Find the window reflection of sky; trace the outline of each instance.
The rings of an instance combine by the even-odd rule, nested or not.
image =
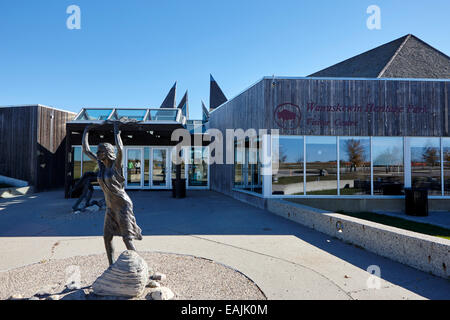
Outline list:
[[[403,138],[399,137],[374,137],[372,147],[373,155],[373,159],[374,165],[382,166],[385,165],[403,165]]]
[[[337,157],[337,152],[336,137],[307,137],[306,142],[307,143],[306,148],[306,162],[325,162],[336,161]]]

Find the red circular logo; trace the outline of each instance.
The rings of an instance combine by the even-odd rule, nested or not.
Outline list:
[[[277,106],[274,112],[274,118],[275,122],[280,128],[285,129],[294,129],[299,128],[302,116],[301,111],[299,106],[291,103],[285,103]]]

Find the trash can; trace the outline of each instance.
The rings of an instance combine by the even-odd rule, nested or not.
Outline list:
[[[172,179],[172,194],[173,198],[185,198],[186,196],[186,179]]]
[[[405,214],[412,216],[428,216],[428,189],[421,188],[416,189],[412,188],[405,188]]]

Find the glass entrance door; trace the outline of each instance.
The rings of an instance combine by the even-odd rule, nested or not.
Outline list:
[[[170,188],[169,178],[170,171],[168,159],[168,152],[167,148],[152,148],[151,156],[151,187],[154,188],[166,189]]]
[[[142,173],[143,167],[143,160],[142,158],[143,154],[142,149],[138,148],[126,148],[126,188],[143,188],[143,177]]]

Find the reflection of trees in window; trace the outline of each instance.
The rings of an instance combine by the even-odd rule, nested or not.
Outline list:
[[[439,164],[439,154],[438,149],[429,145],[425,147],[423,152],[422,157],[425,163],[429,166],[433,167]]]
[[[403,148],[397,147],[391,147],[393,148],[388,148],[380,154],[378,155],[374,161],[374,165],[379,166],[385,166],[386,168],[386,173],[391,172],[393,167],[403,166],[402,165],[402,159],[398,156],[403,154],[402,149]]]
[[[348,156],[348,160],[350,167],[350,172],[355,171],[356,173],[356,168],[362,166],[364,163],[364,147],[361,142],[361,140],[360,140],[351,139],[346,141],[346,149]]]

